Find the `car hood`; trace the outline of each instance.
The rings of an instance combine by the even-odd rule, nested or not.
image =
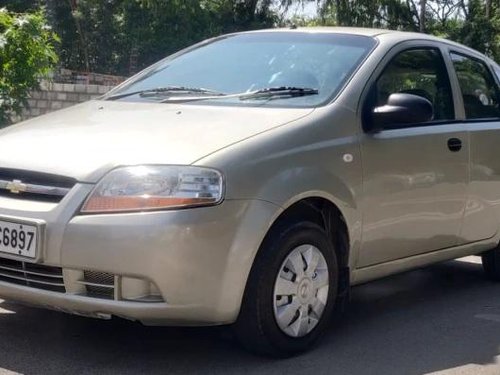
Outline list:
[[[252,136],[308,115],[313,109],[211,106],[97,101],[93,101],[27,121],[0,131],[0,168],[10,168],[37,171],[71,177],[83,182],[95,183],[105,173],[116,166],[144,164],[191,164],[207,155]]]

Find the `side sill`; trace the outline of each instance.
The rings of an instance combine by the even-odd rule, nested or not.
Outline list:
[[[466,256],[475,255],[493,248],[497,246],[498,242],[494,239],[486,240],[456,247],[445,249],[396,260],[353,270],[351,280],[351,285],[357,285],[402,272],[426,266],[431,264],[454,259]]]

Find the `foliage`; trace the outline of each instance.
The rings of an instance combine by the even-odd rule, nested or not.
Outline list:
[[[17,12],[45,8],[50,22],[61,41],[57,51],[60,57],[62,66],[73,70],[124,75],[128,75],[167,55],[201,40],[224,33],[293,24],[302,25],[337,25],[384,28],[431,33],[458,41],[500,59],[500,0],[0,0],[0,7],[6,5]],[[313,2],[317,4],[318,16],[288,19],[284,20],[283,15],[289,6]]]
[[[496,59],[500,59],[500,0],[317,0],[319,10],[319,18],[314,20],[307,20],[301,23],[320,25],[333,25],[385,28],[409,31],[420,31],[451,39],[467,45],[491,56]]]
[[[48,74],[57,62],[57,56],[53,45],[58,39],[46,22],[45,16],[41,12],[30,14],[12,14],[3,7],[0,11],[0,127],[8,123],[12,114],[19,113],[26,104],[29,92],[39,84],[38,78]]]
[[[23,11],[37,7],[45,7],[50,21],[55,31],[62,39],[58,51],[62,65],[68,69],[109,74],[128,75],[170,54],[204,39],[224,33],[243,30],[265,28],[275,26],[278,20],[276,12],[271,9],[274,0],[65,0],[0,0],[0,3],[15,4],[17,11]]]

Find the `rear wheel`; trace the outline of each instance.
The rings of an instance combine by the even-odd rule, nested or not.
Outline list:
[[[492,250],[486,252],[482,254],[482,260],[483,268],[487,277],[491,280],[500,281],[500,246]]]
[[[309,349],[323,333],[330,320],[337,295],[338,283],[338,266],[334,248],[324,230],[314,223],[302,222],[293,224],[282,225],[271,232],[260,250],[249,279],[240,315],[235,327],[237,335],[243,345],[256,353],[284,357],[293,355]]]

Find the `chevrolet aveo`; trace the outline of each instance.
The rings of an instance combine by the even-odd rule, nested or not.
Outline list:
[[[278,356],[292,355],[310,347],[325,329],[335,310],[346,302],[351,286],[409,269],[466,255],[481,254],[486,275],[500,280],[499,224],[500,220],[500,67],[488,58],[464,46],[425,35],[366,29],[323,28],[250,32],[228,35],[205,41],[165,59],[128,80],[102,98],[6,128],[0,132],[0,298],[95,318],[123,317],[152,325],[234,325],[237,337],[251,350]]]

